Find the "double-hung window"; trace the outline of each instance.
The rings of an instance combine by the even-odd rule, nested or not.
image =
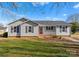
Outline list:
[[[32,32],[32,28],[33,27],[29,26],[28,32]]]
[[[62,26],[60,26],[60,32],[62,32]]]
[[[14,30],[15,33],[17,31],[17,27],[15,25]]]
[[[13,27],[11,25],[11,33],[13,33]]]
[[[28,32],[29,32],[33,33],[34,31],[34,27],[32,26],[26,26],[25,29],[26,34]]]
[[[46,30],[49,30],[49,28],[50,27],[46,26]]]
[[[60,32],[67,32],[67,26],[60,26]]]
[[[16,32],[17,31],[17,27],[15,26],[13,26],[15,27],[11,26],[11,33]]]
[[[55,26],[46,26],[46,30],[50,31],[54,31],[55,30]]]
[[[33,33],[34,30],[32,29],[34,29],[33,26],[29,26],[29,27],[28,31]]]
[[[67,26],[63,26],[63,32],[67,32]]]

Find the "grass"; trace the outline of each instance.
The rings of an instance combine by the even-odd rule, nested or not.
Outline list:
[[[63,57],[68,56],[76,56],[72,53],[74,52],[70,50],[72,50],[72,48],[77,48],[78,50],[79,46],[77,45],[78,46],[74,45],[76,46],[72,45],[73,46],[61,43],[57,43],[51,42],[52,43],[48,42],[44,42],[37,40],[38,41],[24,40],[20,39],[22,40],[18,39],[20,40],[1,40],[0,43],[0,56],[17,56],[15,57],[21,56],[19,57],[25,56],[23,57],[29,56],[33,56],[33,57],[37,56],[46,57],[44,56],[49,57],[49,56],[51,57],[55,56],[53,57],[60,56],[58,57],[65,56]]]

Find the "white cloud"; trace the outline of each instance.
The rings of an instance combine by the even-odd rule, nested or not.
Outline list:
[[[17,13],[12,11],[8,9],[3,8],[5,14],[10,15],[10,17],[16,17],[14,18],[19,17],[25,17],[25,15],[17,14]]]
[[[47,19],[51,19],[51,17],[44,17]]]
[[[63,16],[67,16],[67,14],[63,14]]]
[[[0,16],[0,20],[1,19],[3,18],[4,20],[1,22],[5,24],[6,23],[13,22],[15,18],[15,20],[25,17],[24,18],[27,16],[23,14],[19,14],[10,10],[6,8],[5,10],[5,8],[1,9],[5,12],[2,13],[3,17],[1,18]],[[9,22],[7,21],[8,19],[9,21]],[[4,13],[4,14],[3,15],[3,13]],[[0,13],[0,15],[1,15],[1,14]],[[6,16],[7,14],[7,17]],[[10,19],[11,20],[9,20],[9,19]],[[5,20],[5,23],[4,21]],[[5,18],[5,17],[6,17],[6,18]]]
[[[43,6],[49,3],[50,2],[33,2],[32,5],[35,6],[39,6],[37,5]]]
[[[74,8],[79,8],[79,4],[77,4],[72,7]]]
[[[59,18],[53,18],[53,20],[59,20]]]
[[[61,18],[53,18],[53,21],[63,21],[63,19]]]
[[[50,17],[46,17],[45,20],[49,20],[56,21],[63,21],[63,19],[61,18],[56,18]]]
[[[44,18],[46,19],[44,20],[53,20],[53,18],[49,16],[48,16]]]

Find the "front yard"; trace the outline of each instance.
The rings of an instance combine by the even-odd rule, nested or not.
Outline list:
[[[35,41],[34,39],[32,40],[18,39],[12,39],[8,38],[6,39],[0,40],[0,54],[1,58],[3,56],[12,56],[10,57],[14,56],[18,57],[18,56],[22,57],[23,56],[27,57],[25,56],[35,56],[33,57],[38,56],[42,56],[42,57],[46,56],[49,57],[47,56],[53,57],[60,56],[58,57],[63,56],[79,56],[79,45],[77,44],[72,44],[60,42],[51,42],[40,39],[37,38]]]

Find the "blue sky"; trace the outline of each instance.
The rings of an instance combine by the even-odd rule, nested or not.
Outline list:
[[[18,6],[17,10],[13,8],[11,8],[12,4],[11,6],[11,2],[7,2],[9,3],[6,2],[1,4],[3,5],[3,8],[0,8],[0,23],[3,23],[4,25],[9,23],[20,18],[24,17],[31,20],[45,20],[43,21],[48,20],[54,21],[52,20],[57,21],[66,21],[67,17],[70,15],[77,13],[79,13],[79,3],[77,2],[70,2],[68,3],[67,1],[66,5],[63,5],[65,2],[60,3],[62,2],[58,3],[60,7],[58,8],[54,7],[57,5],[54,6],[55,2],[37,2],[39,3],[33,2],[17,2],[17,6]]]

